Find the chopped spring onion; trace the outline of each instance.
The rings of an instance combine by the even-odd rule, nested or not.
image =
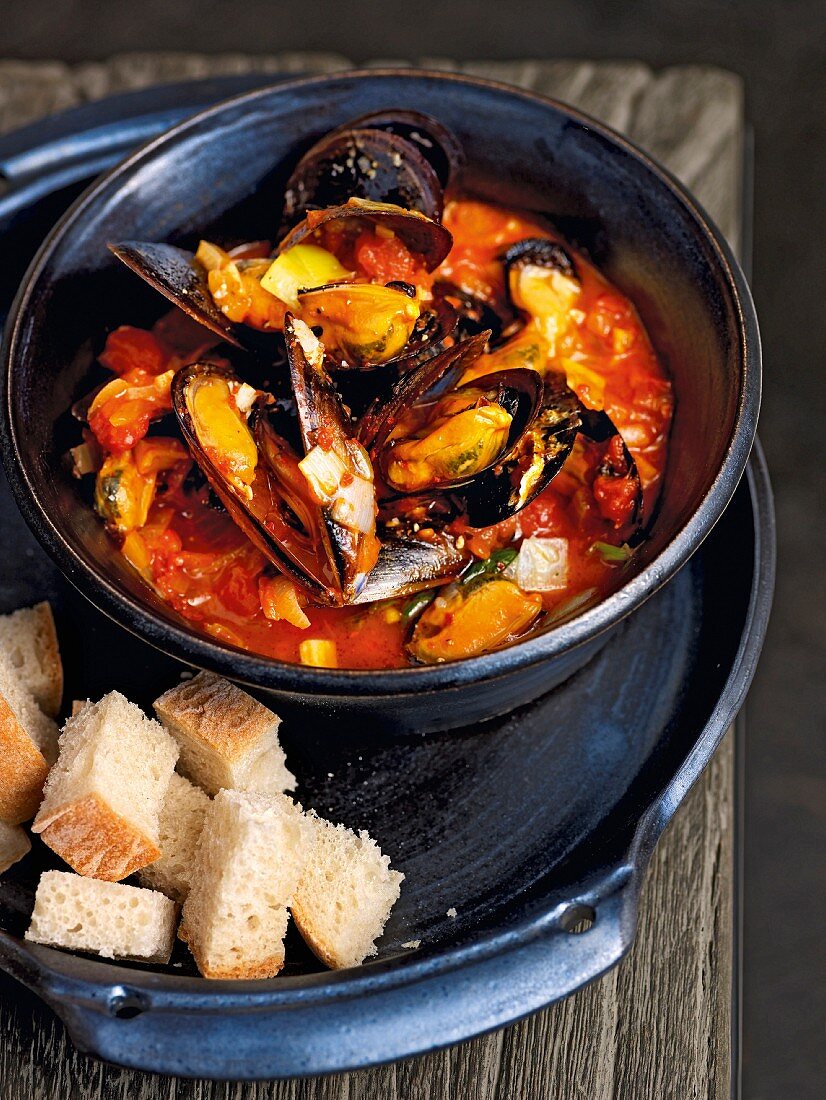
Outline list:
[[[376,513],[374,488],[372,482],[360,477],[354,476],[350,484],[341,487],[333,503],[331,511],[332,518],[339,524],[349,530],[365,534],[374,530]]]
[[[313,667],[330,668],[338,668],[338,662],[335,642],[327,639],[308,639],[299,644],[299,654],[302,664]]]
[[[299,306],[298,291],[307,288],[312,288],[347,279],[351,275],[339,262],[333,254],[317,245],[309,243],[301,243],[293,246],[274,260],[261,280],[262,287],[294,309]]]
[[[633,549],[626,544],[618,546],[602,541],[595,541],[590,548],[591,552],[599,553],[605,562],[610,563],[622,563],[628,561],[634,553]]]
[[[337,493],[343,476],[348,472],[346,464],[339,454],[333,449],[327,450],[316,444],[299,463],[299,468],[304,476],[317,501],[324,504],[329,503]]]
[[[561,590],[567,587],[568,573],[568,540],[563,538],[532,537],[524,538],[518,556],[506,571],[506,576],[515,581],[519,588],[526,592],[541,592]]]
[[[407,621],[411,621],[418,617],[434,599],[437,593],[437,589],[433,588],[416,594],[412,598],[403,608],[401,614],[402,618]]]
[[[461,584],[467,584],[478,579],[489,579],[503,572],[513,563],[517,556],[517,550],[511,547],[507,547],[491,553],[487,559],[481,559],[471,564],[462,575]]]

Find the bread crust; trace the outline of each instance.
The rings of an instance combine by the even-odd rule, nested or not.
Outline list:
[[[91,793],[75,801],[63,805],[46,820],[34,822],[33,831],[40,833],[42,840],[79,874],[107,881],[119,881],[160,858],[160,849],[154,841],[112,810],[98,794]]]
[[[221,759],[231,764],[242,758],[259,743],[260,739],[280,724],[278,716],[235,685],[211,673],[201,672],[191,680],[185,681],[169,690],[155,701],[154,708],[158,717],[162,722],[214,751]]]
[[[48,690],[44,692],[38,700],[44,711],[51,717],[56,717],[61,707],[64,682],[62,662],[53,614],[49,603],[44,601],[36,605],[32,609],[37,615],[40,627],[38,638],[38,646],[41,663],[49,678]]]
[[[335,948],[326,941],[318,927],[314,924],[308,912],[302,908],[300,901],[295,896],[290,906],[290,911],[296,927],[307,945],[318,959],[330,969],[340,969],[344,965]]]
[[[220,980],[258,980],[276,977],[283,967],[285,959],[285,952],[282,943],[281,950],[264,959],[233,967],[217,967],[209,965],[206,955],[200,948],[197,938],[190,936],[182,920],[178,934],[179,938],[187,944],[200,974],[206,978]]]
[[[49,767],[43,755],[26,732],[4,696],[0,693],[0,819],[10,824],[17,824],[31,819],[36,812],[41,800],[45,781],[49,771]]]

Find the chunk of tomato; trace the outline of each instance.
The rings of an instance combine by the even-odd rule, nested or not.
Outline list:
[[[101,364],[119,375],[137,369],[152,375],[162,374],[166,369],[169,358],[168,353],[152,333],[132,326],[121,326],[108,335],[104,349],[99,358]]]

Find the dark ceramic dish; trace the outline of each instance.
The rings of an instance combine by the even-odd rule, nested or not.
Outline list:
[[[10,313],[5,349],[4,458],[15,495],[36,535],[74,585],[117,621],[165,651],[197,666],[208,667],[272,694],[282,710],[311,707],[375,730],[422,731],[446,728],[502,714],[559,684],[595,654],[622,621],[680,569],[720,518],[744,470],[754,435],[760,390],[759,334],[748,287],[730,252],[701,210],[673,179],[622,138],[569,108],[511,88],[455,76],[373,71],[294,81],[227,101],[175,127],[127,160],[83,194],[51,233],[33,263]],[[74,437],[65,412],[81,392],[91,359],[88,337],[120,323],[149,321],[159,314],[158,301],[109,256],[107,241],[129,238],[191,245],[200,237],[255,237],[276,218],[280,190],[300,151],[330,128],[369,109],[410,106],[435,116],[457,134],[469,158],[461,188],[478,196],[544,213],[634,301],[674,382],[677,400],[670,457],[657,521],[629,579],[619,591],[580,617],[492,654],[438,667],[392,671],[316,670],[260,658],[195,634],[134,575],[112,545],[60,461]]]
[[[502,1025],[573,991],[619,961],[633,941],[640,890],[654,845],[740,707],[760,653],[770,607],[774,566],[774,526],[769,481],[758,446],[744,478],[716,528],[684,569],[620,626],[589,666],[555,691],[510,716],[461,731],[382,744],[376,751],[357,753],[335,725],[309,721],[284,723],[284,742],[305,803],[350,826],[368,828],[408,877],[374,963],[345,973],[325,974],[296,936],[289,941],[287,972],[268,983],[213,983],[198,978],[182,945],[167,968],[114,965],[24,942],[39,873],[57,860],[37,839],[32,854],[0,878],[0,968],[32,988],[60,1015],[77,1047],[118,1063],[156,1072],[243,1079],[329,1072],[420,1053]],[[11,165],[46,165],[0,198],[0,246],[8,260],[0,272],[0,318],[27,259],[59,213],[118,145],[123,151],[136,134],[159,132],[159,120],[249,88],[249,75],[143,91],[85,106],[0,140],[0,176]],[[0,580],[1,612],[47,596],[55,606],[68,682],[95,698],[115,686],[144,707],[179,675],[182,665],[131,636],[79,595],[33,542],[0,478],[0,520],[7,550]],[[570,935],[567,930],[584,916],[594,920],[586,934]]]

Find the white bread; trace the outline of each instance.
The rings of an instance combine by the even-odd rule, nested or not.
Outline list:
[[[27,833],[18,825],[9,825],[0,821],[0,873],[4,872],[30,852],[31,846]]]
[[[99,881],[60,871],[47,871],[40,877],[30,926],[25,935],[26,940],[56,947],[94,953],[106,958],[119,958],[164,963],[168,961],[174,944],[177,907],[174,902],[159,893],[123,884]]]
[[[213,796],[221,789],[260,791],[272,794],[295,789],[295,779],[285,766],[285,757],[277,736],[280,720],[277,715],[232,683],[209,672],[201,672],[191,680],[185,681],[166,692],[154,704],[157,716],[180,745],[179,770]]]
[[[223,790],[216,795],[207,812],[189,893],[185,903],[179,936],[188,943],[200,972],[207,978],[246,979],[274,977],[285,962],[283,941],[288,921],[288,906],[310,853],[313,831],[300,808],[285,796]]]
[[[39,706],[45,713],[54,718],[59,712],[63,691],[63,671],[56,631],[51,608],[48,602],[42,602],[30,608],[24,608],[0,617],[0,649],[6,654],[17,673],[23,686],[30,692]]]
[[[404,875],[389,868],[389,860],[364,830],[357,834],[341,825],[336,825],[310,814],[316,837],[316,842],[293,899],[291,910],[295,923],[308,945],[322,962],[334,969],[356,966],[378,952],[374,941],[381,935],[392,908],[399,896]]]
[[[139,879],[142,886],[160,891],[181,904],[188,894],[199,839],[210,800],[205,793],[182,776],[174,772],[171,779],[160,814],[159,823],[159,842],[161,858],[139,871]]]
[[[0,820],[14,825],[29,820],[37,810],[49,768],[57,757],[57,728],[54,722],[40,710],[30,692],[24,688],[8,654],[0,650]]]
[[[159,814],[173,773],[178,752],[177,745],[162,727],[116,691],[67,720],[61,735],[59,757],[46,782],[43,801],[32,828],[70,866],[81,874],[116,882],[159,858]]]

